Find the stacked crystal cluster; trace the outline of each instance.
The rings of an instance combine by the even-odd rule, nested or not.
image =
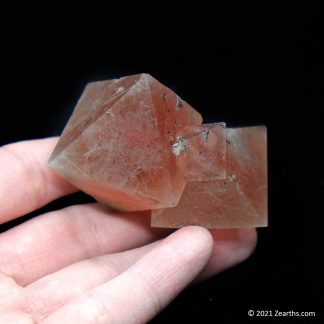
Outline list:
[[[201,115],[172,91],[148,74],[139,74],[112,80],[91,83],[87,85],[50,159],[50,166],[78,188],[113,208],[126,211],[151,210],[151,226],[176,228],[191,224],[199,225],[209,228],[256,227],[267,226],[267,136],[265,127],[226,128],[225,123],[203,124]]]

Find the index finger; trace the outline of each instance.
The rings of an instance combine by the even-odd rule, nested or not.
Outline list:
[[[67,182],[48,167],[48,159],[58,140],[58,137],[45,139],[24,141],[12,144],[5,145],[0,148],[0,224],[16,218],[35,210],[62,196],[76,191],[76,188]]]

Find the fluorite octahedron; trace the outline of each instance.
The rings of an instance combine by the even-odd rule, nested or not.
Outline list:
[[[267,172],[266,127],[226,128],[224,123],[201,125],[202,119],[199,113],[169,89],[147,74],[138,74],[118,79],[91,83],[87,85],[50,159],[50,166],[75,186],[109,206],[125,211],[152,210],[151,225],[161,227],[180,227],[185,225],[194,224],[212,228],[252,227],[267,226]]]
[[[192,137],[187,137],[184,150],[180,153],[190,166],[190,179],[187,183],[178,205],[173,208],[152,211],[151,225],[159,227],[181,227],[188,224],[201,224],[208,228],[258,227],[267,226],[267,186],[266,133],[265,127],[227,128],[217,125],[202,125],[198,129],[204,128],[210,134],[208,139],[206,133],[199,142],[195,137],[201,137],[200,133]],[[208,144],[210,136],[218,134],[218,139],[224,140],[223,143],[216,144],[212,142]],[[206,170],[215,170],[215,176],[211,173],[209,179],[201,176],[206,174]],[[200,153],[213,157],[206,162],[200,157]],[[192,126],[188,127],[194,135],[198,128]],[[207,166],[200,167],[201,159]],[[226,142],[226,153],[222,146]],[[201,142],[205,142],[202,149]],[[223,153],[226,161],[224,165]],[[220,145],[221,151],[217,150]],[[184,167],[184,172],[188,171]]]

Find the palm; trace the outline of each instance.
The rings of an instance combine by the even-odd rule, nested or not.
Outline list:
[[[199,275],[198,280],[206,278],[243,260],[252,252],[256,240],[255,229],[235,230],[221,230],[209,232],[201,227],[187,227],[166,236],[172,232],[150,228],[148,215],[144,213],[122,214],[114,213],[97,204],[73,206],[39,216],[0,235],[0,317],[4,323],[29,323],[38,322],[69,323],[78,321],[82,323],[133,322],[146,322],[162,309],[185,287]],[[57,139],[24,142],[3,147],[0,152],[0,223],[19,217],[61,196],[74,192],[74,188],[50,171],[46,165],[47,159]]]

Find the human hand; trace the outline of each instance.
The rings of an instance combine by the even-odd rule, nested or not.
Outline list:
[[[193,281],[205,279],[246,259],[252,252],[256,243],[256,229],[209,230],[196,226],[188,226],[176,231],[150,228],[149,215],[142,213],[133,213],[123,214],[110,211],[99,204],[94,204],[76,205],[41,215],[0,234],[0,323],[139,323],[146,322],[157,314],[188,285]],[[66,182],[47,167],[47,160],[57,141],[57,137],[48,139],[27,141],[0,147],[0,224],[11,220],[37,209],[55,199],[76,191],[74,187]]]

